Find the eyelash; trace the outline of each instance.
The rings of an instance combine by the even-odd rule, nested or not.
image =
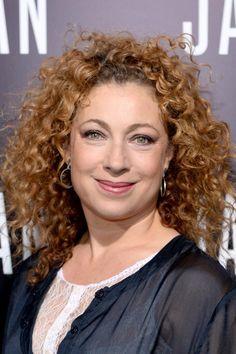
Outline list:
[[[105,138],[104,133],[103,135],[100,131],[94,130],[89,130],[83,133],[83,137],[84,137],[91,140],[100,140]],[[154,143],[154,139],[147,135],[136,135],[131,138],[131,141],[134,141],[141,138],[147,140],[144,142],[137,142],[138,145],[147,145],[152,144]],[[98,136],[91,136],[95,134]]]
[[[84,137],[92,140],[101,140],[99,139],[104,138],[104,136],[100,131],[94,130],[91,130],[87,131],[84,133],[83,134]],[[91,137],[92,134],[97,134],[97,137]]]
[[[139,138],[146,139],[146,142],[144,143],[138,143],[137,141],[137,144],[142,145],[146,145],[154,143],[154,139],[149,136],[145,135],[137,135],[133,137],[132,140],[138,139]]]

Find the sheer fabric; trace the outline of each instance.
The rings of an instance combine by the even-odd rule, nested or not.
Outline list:
[[[79,285],[68,282],[64,277],[62,268],[60,269],[49,290],[40,308],[33,331],[33,354],[56,354],[60,343],[70,329],[74,319],[82,314],[92,301],[97,291],[105,286],[111,286],[119,282],[137,271],[155,256],[156,253],[148,257],[135,263],[118,274],[108,279],[97,283],[86,285]]]
[[[137,271],[112,285],[102,284],[102,288],[94,293],[92,301],[84,306],[85,310],[81,308],[82,314],[74,317],[69,329],[59,345],[57,354],[173,354],[236,354],[236,283],[221,265],[203,252],[190,240],[181,234],[170,242]],[[52,269],[44,280],[33,287],[28,286],[26,282],[28,270],[37,259],[36,255],[22,264],[15,278],[12,294],[10,300],[3,347],[3,354],[32,354],[32,337],[40,309],[58,273],[58,268]],[[68,302],[64,301],[65,307]]]

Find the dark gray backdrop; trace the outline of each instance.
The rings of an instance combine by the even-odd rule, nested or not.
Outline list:
[[[111,0],[0,0],[0,66],[1,70],[0,83],[0,128],[5,127],[7,123],[14,123],[17,113],[16,108],[20,100],[20,95],[26,87],[28,82],[37,71],[39,65],[45,57],[61,53],[65,37],[65,33],[72,25],[78,29],[110,32],[119,31],[129,31],[141,37],[165,33],[175,36],[183,32],[191,32],[195,38],[197,60],[211,64],[213,75],[213,83],[209,83],[206,75],[202,77],[205,85],[205,95],[211,100],[216,117],[230,124],[233,140],[236,135],[236,124],[235,120],[236,104],[236,73],[235,64],[236,42],[236,0]],[[7,228],[5,223],[4,196],[0,192],[0,273],[8,274],[12,273],[12,268]],[[230,231],[224,233],[225,247],[220,254],[220,261],[233,271],[235,267],[236,251],[236,227],[233,223]],[[7,284],[7,277],[2,275],[0,279],[0,292],[6,296]],[[9,130],[0,131],[0,152],[3,149]],[[66,41],[70,40],[69,33]]]

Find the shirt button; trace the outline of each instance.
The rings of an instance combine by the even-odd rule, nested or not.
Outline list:
[[[105,290],[101,289],[99,290],[95,293],[95,297],[98,298],[102,298],[104,295],[104,291]]]
[[[21,322],[21,328],[24,328],[28,326],[29,324],[29,320],[25,319],[24,318]]]
[[[78,332],[78,328],[79,327],[76,326],[72,327],[72,328],[70,332],[72,333],[70,334],[76,334]]]

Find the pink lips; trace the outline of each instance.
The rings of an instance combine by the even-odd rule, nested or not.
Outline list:
[[[122,182],[113,182],[105,180],[96,180],[99,186],[99,187],[108,192],[115,194],[122,194],[127,192],[133,187],[134,183]]]

